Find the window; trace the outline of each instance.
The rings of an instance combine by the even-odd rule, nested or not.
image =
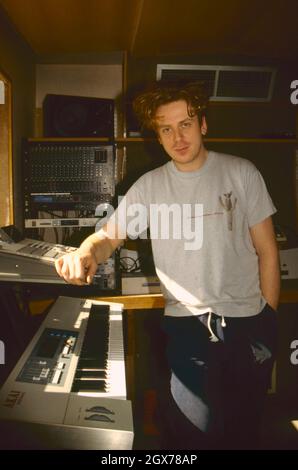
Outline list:
[[[12,132],[11,109],[11,82],[0,70],[0,169],[1,167],[0,176],[0,226],[13,224],[13,203],[12,180]]]
[[[201,81],[205,84],[207,93],[210,97],[210,101],[242,101],[263,102],[270,101],[272,97],[276,73],[276,69],[268,67],[228,66],[216,65],[191,65],[157,64],[157,80],[172,80]]]

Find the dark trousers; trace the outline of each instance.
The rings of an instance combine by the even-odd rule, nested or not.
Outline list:
[[[208,315],[185,317],[163,317],[163,328],[167,336],[167,357],[172,374],[178,383],[178,392],[172,389],[176,402],[172,399],[171,394],[164,393],[161,403],[164,423],[167,428],[165,435],[170,438],[163,444],[169,448],[214,449],[258,449],[258,434],[264,402],[271,379],[272,369],[276,354],[277,340],[277,313],[267,304],[261,313],[251,317],[225,318],[226,327],[222,327],[222,317],[212,314],[210,326],[217,337],[217,342],[210,341],[210,333],[207,327]],[[187,404],[188,418],[181,412]],[[206,419],[206,409],[208,420],[200,423],[201,413]],[[189,392],[196,398],[191,400]],[[200,413],[200,406],[204,412]]]

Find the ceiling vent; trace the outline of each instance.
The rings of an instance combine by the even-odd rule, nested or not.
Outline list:
[[[237,101],[266,102],[271,101],[276,73],[276,69],[267,67],[222,66],[189,65],[157,64],[157,80],[173,80],[204,81],[211,101]]]

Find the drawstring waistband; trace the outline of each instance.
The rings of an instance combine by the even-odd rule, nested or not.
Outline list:
[[[219,341],[219,340],[215,334],[214,333],[211,327],[211,322],[212,312],[209,312],[208,317],[207,325],[209,330],[211,334],[210,339],[210,341],[215,342]]]
[[[209,330],[211,334],[210,339],[211,342],[218,342],[219,340],[217,336],[214,333],[211,326],[212,312],[209,312],[208,317],[207,325]],[[226,324],[224,316],[222,316],[221,321],[221,325],[222,327],[226,327]]]

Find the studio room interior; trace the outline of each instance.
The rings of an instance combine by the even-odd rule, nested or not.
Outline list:
[[[123,0],[0,0],[0,449],[132,450],[298,449],[298,38],[297,25],[298,5],[297,0],[231,1]]]

